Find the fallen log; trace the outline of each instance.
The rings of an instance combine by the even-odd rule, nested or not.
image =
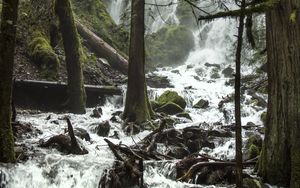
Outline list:
[[[127,75],[128,65],[128,63],[126,59],[121,55],[112,47],[93,32],[85,26],[80,23],[77,20],[76,25],[78,32],[83,39],[87,41],[86,42],[92,51],[98,56],[107,60],[110,65],[124,74]]]

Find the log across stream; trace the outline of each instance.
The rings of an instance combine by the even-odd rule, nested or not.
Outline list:
[[[14,84],[13,98],[15,106],[23,108],[35,109],[42,110],[61,110],[62,106],[67,100],[67,84],[62,82],[39,81],[27,80],[16,80]],[[89,85],[85,85],[85,87],[87,98],[87,107],[92,107],[102,103],[106,96],[117,95],[122,95],[122,91],[120,88],[113,86],[103,86]]]

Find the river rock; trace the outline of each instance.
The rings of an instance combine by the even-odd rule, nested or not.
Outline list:
[[[88,132],[84,129],[80,128],[75,128],[74,131],[75,136],[76,136],[82,139],[83,141],[83,139],[87,141],[90,141],[90,136]]]
[[[93,109],[93,111],[91,115],[90,116],[90,117],[99,118],[102,116],[103,112],[102,108],[98,107],[100,108],[97,108]]]
[[[207,67],[214,67],[220,69],[222,67],[218,64],[213,64],[206,62],[205,65]]]
[[[207,100],[201,99],[192,107],[194,108],[205,109],[209,107],[209,101]]]
[[[154,74],[149,74],[146,76],[147,84],[148,86],[152,88],[174,88],[174,87],[170,82],[170,81],[167,76],[161,76]]]
[[[229,78],[233,77],[234,69],[229,66],[230,67],[225,68],[222,72],[222,74],[225,76],[223,77]]]
[[[173,115],[184,112],[184,110],[178,105],[172,102],[169,102],[156,109],[157,112],[161,112],[171,115]]]
[[[96,129],[97,133],[97,135],[104,137],[107,137],[109,133],[111,126],[108,121],[107,121],[100,123]]]
[[[209,131],[208,132],[208,136],[215,137],[228,138],[233,137],[233,136],[232,132],[223,130],[211,130]]]
[[[178,93],[174,91],[173,91],[168,90],[164,92],[158,99],[159,100],[157,100],[160,105],[162,105],[166,104],[170,102],[174,103],[179,106],[183,109],[185,109],[186,105],[186,102],[182,96],[178,95]],[[181,112],[176,112],[179,113]]]
[[[173,146],[169,149],[171,150],[166,154],[169,156],[174,157],[178,159],[181,159],[189,155],[190,153],[189,151],[182,147],[177,146]]]
[[[184,112],[176,114],[176,117],[182,117],[188,119],[192,121],[192,119],[190,115],[188,114],[190,113]]]

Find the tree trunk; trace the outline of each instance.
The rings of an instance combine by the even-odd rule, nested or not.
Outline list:
[[[69,99],[68,103],[70,112],[75,113],[85,113],[85,107],[86,97],[84,87],[82,67],[83,60],[82,53],[82,48],[79,39],[70,2],[69,0],[56,0],[55,10],[59,18],[60,28],[62,35],[64,47],[66,58],[66,62],[68,77],[68,85]]]
[[[242,145],[241,124],[241,55],[243,43],[244,22],[245,14],[245,0],[242,0],[241,7],[241,14],[239,18],[238,36],[238,40],[236,54],[236,65],[235,86],[235,115],[236,137],[236,187],[238,188],[242,188],[242,181],[243,183],[242,174],[243,165],[242,162]]]
[[[268,11],[266,15],[267,33],[268,72],[269,82],[269,95],[266,130],[265,133],[265,138],[259,166],[259,173],[267,182],[284,186],[289,186],[292,188],[300,188],[300,107],[300,43],[300,16],[299,14],[300,0],[281,0],[273,10]]]
[[[128,63],[126,59],[121,55],[112,47],[107,43],[86,27],[80,23],[76,22],[77,29],[82,38],[83,38],[87,41],[86,42],[93,52],[98,56],[102,58],[105,58],[112,67],[120,71],[124,74],[128,74]]]
[[[127,119],[129,121],[141,123],[150,119],[153,112],[148,99],[146,82],[145,77],[145,59],[144,36],[144,12],[145,0],[132,0],[131,21],[130,45],[129,54],[128,82],[125,107],[123,115],[123,119]]]
[[[0,39],[0,162],[15,162],[14,141],[11,124],[11,108],[12,92],[13,74],[14,52],[15,46],[16,28],[16,24],[18,13],[18,0],[3,0],[2,3],[1,28]]]

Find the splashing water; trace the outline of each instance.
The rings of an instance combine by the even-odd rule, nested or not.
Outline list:
[[[25,139],[17,144],[24,144],[29,147],[34,147],[34,157],[23,163],[1,168],[7,179],[7,187],[16,188],[21,188],[25,187],[38,188],[46,187],[55,188],[67,188],[72,187],[76,188],[87,187],[92,188],[97,187],[101,176],[104,170],[112,166],[114,161],[113,155],[106,144],[103,138],[94,133],[95,124],[109,119],[115,111],[122,110],[114,105],[115,103],[114,98],[110,98],[103,107],[103,116],[100,118],[91,118],[92,109],[88,109],[85,115],[64,114],[44,113],[32,115],[28,114],[20,115],[18,120],[22,122],[30,122],[35,127],[43,131],[42,134],[36,137]],[[202,122],[208,123],[209,127],[203,127],[206,129],[214,129],[213,124],[220,121],[223,125],[233,123],[232,118],[229,122],[225,122],[224,115],[218,108],[218,103],[226,96],[234,92],[233,87],[224,85],[228,79],[223,76],[220,71],[229,66],[234,67],[233,53],[237,24],[235,20],[228,20],[220,19],[216,21],[202,24],[198,29],[193,31],[196,47],[189,55],[184,64],[175,68],[161,68],[154,72],[155,74],[167,77],[175,87],[170,90],[175,90],[185,98],[188,102],[187,111],[191,115],[193,122],[177,124],[175,128],[183,128],[192,125],[198,125]],[[44,149],[37,147],[40,139],[46,139],[54,135],[63,133],[66,126],[63,118],[66,115],[70,116],[72,122],[75,127],[87,130],[91,137],[92,142],[81,141],[82,143],[89,152],[89,154],[81,156],[69,155],[64,155],[54,149]],[[181,188],[188,187],[204,187],[204,186],[182,183],[174,181],[175,165],[166,161],[157,163],[145,162],[145,174],[144,172],[145,183],[151,187],[163,188],[168,187],[172,188],[175,187]],[[179,24],[176,14],[177,0],[174,0],[175,5],[164,7],[152,7],[151,12],[153,13],[152,17],[146,16],[146,21],[150,28],[149,33],[155,32],[161,28],[167,23],[174,24]],[[121,141],[125,144],[130,145],[134,144],[134,140],[139,141],[147,135],[150,131],[145,131],[132,137],[126,136],[122,131],[119,124],[111,122],[112,126],[110,133],[111,136],[116,130],[119,133],[120,139],[109,139],[116,144]],[[225,155],[229,159],[233,159],[235,154],[234,147],[234,140],[233,138],[224,143],[219,144],[216,148],[208,151],[209,155],[220,158]],[[261,124],[260,115],[265,109],[257,111],[248,105],[243,105],[242,112],[243,115],[242,120],[243,125],[250,121],[259,125]],[[118,25],[120,22],[120,17],[125,6],[125,0],[112,0],[109,10],[110,14]],[[210,104],[208,109],[194,109],[192,107],[198,99],[203,99],[208,100]],[[217,64],[220,68],[219,73],[221,78],[212,79],[211,75],[215,70],[211,67],[207,67],[205,63]],[[151,88],[152,92],[151,97],[154,98],[158,96],[166,90],[171,88],[155,89]],[[244,74],[249,74],[254,72],[254,67],[244,66],[242,72]],[[234,108],[232,103],[224,105],[231,115]],[[160,4],[167,4],[172,1],[157,0]],[[155,0],[150,0],[146,3],[156,3]],[[59,124],[53,123],[53,120],[57,120]],[[46,119],[51,114],[51,120]],[[212,188],[216,186],[205,186],[208,188]]]

